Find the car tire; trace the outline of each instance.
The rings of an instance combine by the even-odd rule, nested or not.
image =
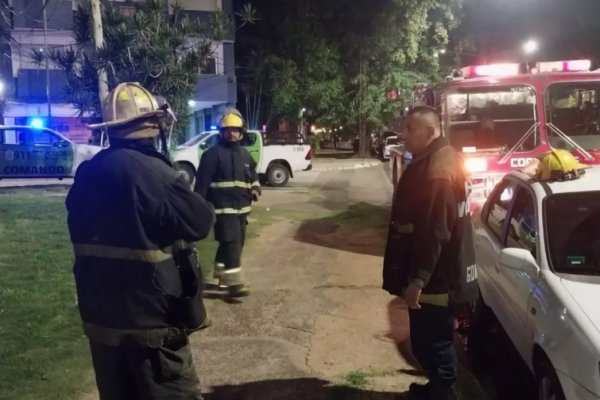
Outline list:
[[[286,185],[290,177],[290,173],[288,169],[283,165],[279,163],[274,163],[269,166],[267,173],[267,178],[270,185],[274,187],[281,187]]]
[[[538,400],[565,400],[565,396],[561,387],[559,379],[555,371],[550,362],[545,357],[536,363],[535,373],[537,397]]]
[[[470,318],[470,325],[468,329],[468,338],[467,353],[474,358],[485,358],[488,349],[489,338],[488,336],[494,327],[498,322],[492,310],[484,301],[480,293],[477,301],[472,311]]]
[[[186,183],[191,186],[194,184],[195,178],[195,173],[194,169],[190,166],[186,164],[179,163],[175,163],[174,167],[178,171],[181,176],[183,176]]]

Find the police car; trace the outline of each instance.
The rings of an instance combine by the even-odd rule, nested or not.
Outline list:
[[[0,179],[5,178],[58,178],[73,177],[79,166],[85,161],[90,159],[101,150],[101,147],[83,144],[77,144],[53,130],[41,127],[23,126],[0,126]]]
[[[500,181],[474,219],[476,252],[481,296],[480,310],[491,310],[536,378],[538,398],[551,400],[600,399],[600,167],[593,167],[578,179],[562,181],[542,181],[522,172],[511,172]],[[475,318],[474,325],[481,324],[482,318]]]

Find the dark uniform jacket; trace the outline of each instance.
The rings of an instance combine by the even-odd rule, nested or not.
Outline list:
[[[79,168],[66,201],[70,234],[76,256],[74,268],[80,313],[84,323],[115,329],[136,329],[178,327],[183,326],[181,304],[182,297],[192,295],[192,300],[201,301],[201,288],[194,293],[185,293],[188,286],[197,287],[202,283],[192,281],[201,279],[201,275],[193,274],[182,281],[181,271],[174,257],[174,245],[204,239],[210,232],[214,219],[212,206],[189,188],[164,157],[154,150],[151,140],[123,140],[113,142],[110,148],[102,151]]]
[[[252,195],[252,190],[261,191],[256,171],[256,164],[248,151],[238,143],[232,144],[222,140],[216,145],[206,151],[202,156],[196,179],[195,191],[214,204],[216,215],[237,215],[246,214],[251,211]]]
[[[445,138],[438,138],[428,147],[424,153],[414,158],[403,174],[395,189],[390,226],[384,264],[384,289],[395,295],[401,295],[403,291],[411,282],[423,288],[424,294],[443,294],[451,292],[465,275],[465,270],[474,266],[473,241],[467,202],[466,177],[462,156],[450,146]],[[476,277],[471,276],[469,282]]]

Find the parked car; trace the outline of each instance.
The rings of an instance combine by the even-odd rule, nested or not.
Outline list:
[[[312,168],[313,151],[310,145],[306,144],[301,135],[288,135],[279,138],[275,135],[264,134],[258,131],[248,130],[245,135],[245,140],[241,143],[246,147],[257,164],[257,171],[261,180],[268,182],[271,186],[284,186],[296,171],[308,170]],[[217,144],[220,136],[219,131],[204,131],[177,148],[173,155],[174,167],[182,173],[190,185],[193,184],[202,154],[209,148]]]
[[[493,313],[536,379],[538,400],[583,400],[600,398],[600,168],[595,167],[578,179],[561,182],[539,182],[520,172],[511,172],[499,182],[481,209],[474,216],[475,242],[481,299],[473,323],[476,327],[486,320],[482,315]]]
[[[5,178],[56,178],[60,179],[74,176],[79,166],[85,161],[90,159],[101,150],[101,146],[96,146],[84,144],[77,144],[54,130],[29,126],[0,126],[0,179]]]
[[[400,145],[401,144],[397,136],[390,136],[385,139],[385,141],[383,149],[383,154],[382,158],[387,161],[390,157],[390,152],[392,147],[395,147]]]

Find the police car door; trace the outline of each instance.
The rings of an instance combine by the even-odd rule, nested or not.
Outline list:
[[[28,150],[26,134],[21,128],[2,128],[0,131],[0,177],[13,178],[28,176],[28,168],[31,162],[33,155]]]
[[[255,132],[247,132],[248,138],[244,142],[244,147],[247,149],[257,165],[258,170],[260,165],[261,151],[261,143],[260,134]]]
[[[56,133],[47,129],[35,129],[33,128],[28,130],[28,134],[31,138],[30,150],[36,154],[35,164],[31,166],[31,175],[54,177],[64,177],[72,175],[73,163],[73,147],[72,143]]]
[[[529,318],[529,311],[528,307],[531,295],[536,285],[539,270],[527,268],[524,263],[522,268],[509,267],[499,262],[496,265],[496,278],[500,293],[504,297],[506,304],[505,316],[507,317],[503,324],[517,349],[523,354],[529,350],[530,343],[527,326]],[[537,247],[538,225],[535,207],[535,196],[530,187],[520,184],[517,187],[513,202],[508,214],[505,248],[513,248],[524,249],[532,253],[533,258],[537,260]]]

